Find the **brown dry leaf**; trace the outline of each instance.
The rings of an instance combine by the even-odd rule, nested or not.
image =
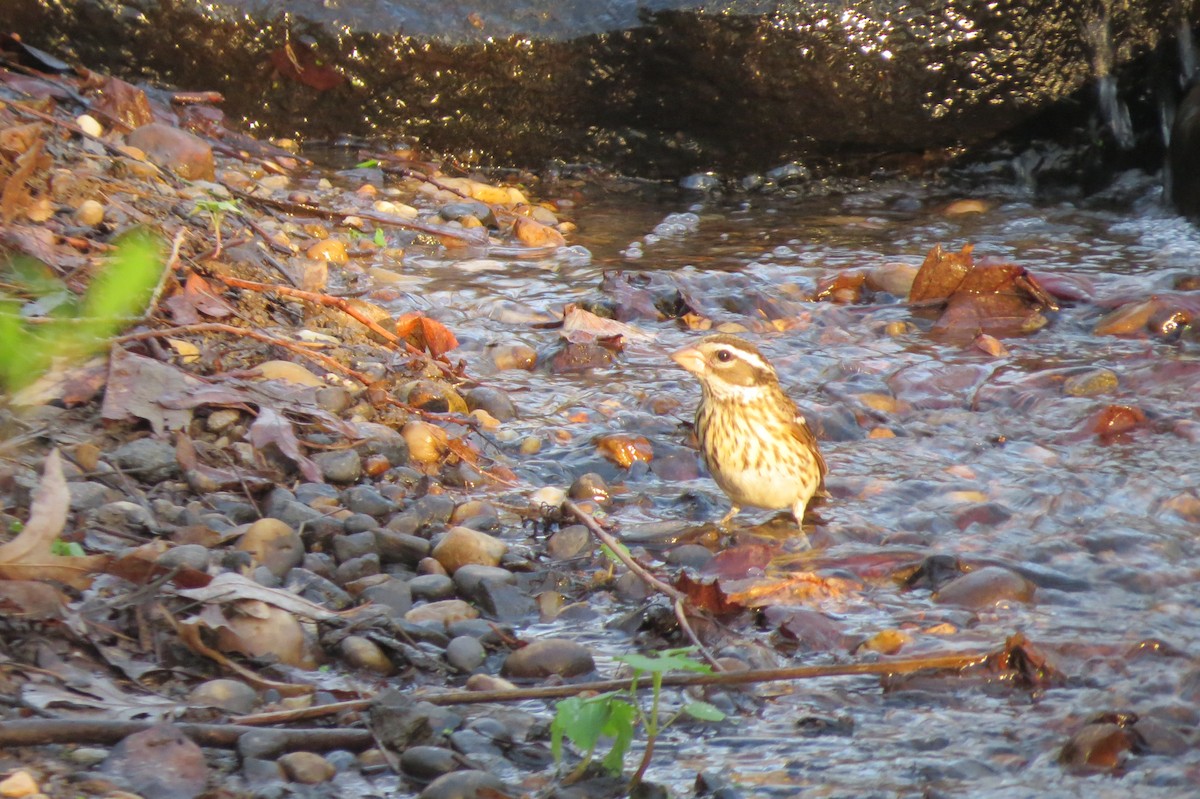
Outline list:
[[[176,324],[181,325],[195,324],[201,321],[201,314],[213,318],[224,318],[233,314],[234,310],[219,294],[212,284],[196,273],[191,271],[181,291],[177,292],[163,302]]]
[[[42,479],[32,498],[29,516],[24,528],[16,538],[0,546],[0,579],[13,580],[54,580],[78,589],[89,587],[95,573],[103,569],[108,560],[107,556],[65,556],[52,554],[51,547],[63,530],[66,522],[70,499],[65,478],[63,474],[59,452],[56,448],[46,457]]]
[[[557,230],[531,218],[519,216],[514,220],[514,232],[518,240],[523,244],[529,247],[563,247],[567,244],[564,236]]]
[[[204,385],[199,379],[179,369],[149,358],[130,353],[115,345],[111,350],[107,386],[102,407],[102,418],[112,421],[127,421],[137,417],[147,420],[156,433],[160,434],[169,429],[180,429],[188,424],[192,417],[190,410],[169,408],[162,403],[169,396],[181,393],[191,394]]]
[[[615,320],[602,318],[571,303],[564,308],[564,316],[559,335],[574,344],[588,344],[610,339],[651,340],[653,336],[627,324]]]
[[[643,436],[634,436],[626,434],[612,434],[601,436],[597,441],[597,449],[603,457],[622,468],[628,469],[636,462],[640,461],[649,463],[653,458],[653,449],[649,440]]]
[[[731,600],[723,591],[719,580],[712,579],[706,580],[697,580],[692,578],[687,570],[682,570],[674,582],[674,587],[685,594],[690,604],[697,608],[705,610],[715,615],[721,616],[739,612],[745,609],[741,604]]]
[[[1137,407],[1125,405],[1109,405],[1095,416],[1090,426],[1092,431],[1098,436],[1102,443],[1112,443],[1117,437],[1130,432],[1146,424],[1146,415]]]
[[[396,334],[405,339],[416,348],[426,350],[434,357],[439,357],[458,346],[458,342],[454,334],[443,324],[418,313],[410,312],[399,317],[395,324]]]
[[[945,309],[933,328],[933,332],[942,333],[976,334],[980,332],[1002,335],[1011,335],[1034,332],[1044,326],[1048,321],[1040,312],[1038,307],[1018,294],[982,294],[957,292],[950,299]]]
[[[284,456],[295,462],[302,475],[311,482],[325,482],[319,467],[301,451],[299,441],[295,434],[292,423],[270,407],[260,406],[257,418],[248,430],[248,439],[253,446],[260,450],[271,444],[275,445]]]
[[[909,303],[916,303],[947,298],[953,294],[974,264],[972,253],[974,244],[967,244],[957,253],[947,253],[938,243],[928,253],[913,282],[909,297]]]
[[[6,127],[0,130],[0,152],[11,157],[18,156],[28,151],[41,136],[44,125],[38,122]]]
[[[860,271],[841,272],[831,279],[823,280],[818,286],[815,298],[818,301],[826,301],[841,304],[855,304],[863,302],[868,292],[867,281],[867,273]]]
[[[180,596],[200,602],[215,604],[253,600],[279,607],[291,614],[308,618],[317,621],[332,621],[359,612],[362,608],[355,608],[345,614],[336,613],[291,592],[268,588],[234,572],[225,572],[215,577],[206,587],[190,589],[179,589],[175,592]]]
[[[729,579],[740,579],[745,577],[753,570],[760,570],[766,567],[779,550],[777,545],[754,543],[752,544],[740,544],[720,551],[703,566],[701,573],[707,576],[713,576]]]
[[[30,580],[0,580],[0,614],[7,620],[19,619],[32,620],[47,620],[60,618],[68,599],[61,591],[49,584]]]
[[[31,147],[16,160],[17,167],[5,183],[0,194],[0,219],[6,224],[12,222],[27,206],[31,198],[28,182],[42,161],[43,139],[38,139]],[[44,165],[49,167],[49,158]]]

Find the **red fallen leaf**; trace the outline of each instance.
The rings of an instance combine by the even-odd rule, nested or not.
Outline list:
[[[458,342],[454,334],[444,325],[419,313],[411,312],[403,315],[395,322],[396,335],[409,341],[415,348],[427,350],[433,357],[439,357],[458,346]]]
[[[176,324],[182,325],[195,324],[201,321],[200,314],[217,319],[228,317],[234,313],[233,309],[220,295],[210,282],[194,272],[190,272],[182,290],[167,298],[164,303]]]
[[[1100,439],[1102,443],[1108,444],[1118,437],[1145,425],[1146,421],[1145,414],[1137,407],[1122,405],[1111,405],[1106,407],[1095,416],[1090,426],[1092,430]]]
[[[738,545],[720,552],[707,562],[701,570],[702,575],[721,578],[738,579],[746,577],[752,570],[760,570],[767,566],[779,548],[773,545],[756,543]]]
[[[302,43],[288,42],[285,46],[271,52],[269,58],[272,64],[281,75],[320,91],[326,91],[337,87],[345,83],[346,78],[334,69],[322,63],[309,46]]]
[[[950,299],[945,309],[934,326],[933,331],[940,334],[975,334],[982,332],[995,335],[1012,335],[1035,332],[1046,324],[1047,320],[1039,311],[1039,307],[1017,294],[984,294],[956,292]]]
[[[967,244],[957,253],[946,253],[938,243],[928,253],[913,282],[909,297],[910,303],[949,298],[975,264],[972,255],[974,244]]]
[[[446,442],[447,449],[462,460],[472,465],[477,465],[480,458],[480,452],[474,445],[464,439],[454,438],[448,438]]]
[[[744,609],[740,604],[730,601],[721,588],[718,580],[696,581],[687,572],[683,570],[674,582],[674,587],[686,595],[692,605],[716,615],[727,615],[738,612]]]

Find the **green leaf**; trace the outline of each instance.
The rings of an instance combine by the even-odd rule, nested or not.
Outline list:
[[[376,228],[374,236],[374,242],[377,247],[382,248],[386,247],[386,237],[382,228]]]
[[[712,671],[710,666],[694,659],[695,649],[691,647],[666,650],[652,655],[633,653],[614,657],[614,660],[627,664],[638,673],[665,673],[671,671],[680,671],[702,673],[708,673]]]
[[[102,330],[94,331],[102,335],[111,335],[122,323],[122,318],[143,312],[153,292],[164,265],[159,253],[160,240],[141,231],[121,237],[115,253],[88,288],[83,305],[83,315],[101,321]]]
[[[613,774],[619,775],[623,772],[624,761],[632,743],[637,715],[636,708],[628,702],[614,699],[611,704],[609,718],[605,726],[604,733],[613,738],[612,748],[601,763]]]
[[[380,161],[377,159],[367,159],[355,165],[355,168],[372,168],[380,166]]]
[[[692,701],[683,706],[682,711],[693,718],[703,721],[715,722],[724,720],[727,716],[723,712],[708,702],[700,701]]]
[[[615,563],[620,563],[621,559],[608,545],[602,544],[600,548],[602,554],[611,561]],[[623,555],[630,556],[628,548],[622,544],[617,544]]]
[[[76,542],[67,542],[60,539],[55,539],[51,544],[50,550],[52,554],[60,556],[81,557],[86,555],[81,545]]]
[[[595,748],[610,717],[613,694],[606,693],[593,697],[584,698],[574,697],[565,699],[557,703],[555,717],[551,725],[552,751],[557,761],[561,762],[562,748],[562,737],[566,737],[578,748],[584,751],[590,751]]]

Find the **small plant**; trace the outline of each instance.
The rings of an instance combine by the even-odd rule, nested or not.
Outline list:
[[[725,714],[708,702],[694,701],[686,703],[667,719],[660,719],[661,688],[664,674],[673,671],[708,673],[712,667],[693,659],[694,647],[667,650],[653,655],[631,654],[614,658],[632,668],[633,674],[630,687],[623,691],[609,692],[590,697],[571,697],[557,703],[555,717],[551,725],[552,751],[557,763],[562,764],[564,738],[569,739],[582,756],[581,762],[565,780],[568,784],[580,778],[592,763],[603,739],[611,739],[611,747],[601,764],[613,774],[622,774],[625,757],[633,741],[639,723],[647,738],[642,758],[628,786],[630,792],[640,783],[652,759],[657,738],[668,727],[681,717],[688,716],[698,720],[715,722],[725,719]],[[648,709],[637,695],[639,680],[646,674],[651,676],[652,690]]]
[[[0,293],[0,390],[17,390],[31,383],[48,371],[56,358],[81,359],[105,348],[110,338],[131,321],[139,318],[153,294],[164,267],[159,239],[142,232],[135,232],[121,238],[114,253],[91,282],[83,298],[77,298],[49,268],[29,259],[20,259],[9,266],[14,294]]]
[[[209,213],[215,237],[215,255],[219,256],[222,250],[221,227],[225,214],[243,215],[243,211],[236,200],[199,199],[195,202],[193,213]]]

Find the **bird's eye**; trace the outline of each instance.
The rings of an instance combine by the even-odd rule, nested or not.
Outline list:
[[[718,361],[725,363],[729,362],[735,358],[733,354],[730,350],[722,349],[716,352],[715,356]]]

